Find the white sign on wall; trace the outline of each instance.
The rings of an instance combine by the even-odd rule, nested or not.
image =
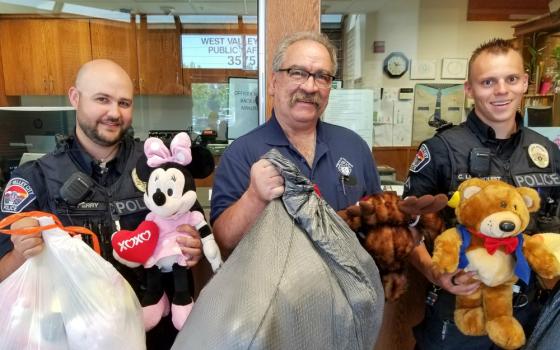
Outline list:
[[[257,70],[257,35],[215,35],[207,34],[203,35],[193,34],[184,34],[181,36],[182,44],[182,67],[187,68],[220,69],[234,69]]]
[[[322,116],[323,120],[327,122],[348,128],[354,131],[366,141],[370,148],[373,146],[373,106],[374,94],[373,90],[367,89],[337,89],[330,92],[329,103]]]
[[[258,106],[257,102],[258,90],[258,79],[254,78],[239,78],[229,77],[229,112],[232,114],[230,119],[228,135],[228,139],[235,139],[245,134],[258,126]]]

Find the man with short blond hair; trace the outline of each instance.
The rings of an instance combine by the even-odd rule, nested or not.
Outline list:
[[[483,44],[473,52],[469,65],[468,79],[464,84],[466,94],[474,100],[474,110],[470,112],[465,122],[457,126],[440,128],[435,136],[422,143],[412,164],[405,185],[404,196],[444,193],[451,195],[463,181],[471,177],[500,179],[516,186],[535,187],[541,196],[542,203],[546,203],[532,220],[528,232],[558,232],[559,226],[557,210],[560,197],[560,153],[556,145],[541,135],[523,126],[523,121],[518,109],[528,84],[528,77],[524,70],[523,58],[506,39],[493,39]],[[481,350],[496,348],[487,336],[466,336],[459,332],[453,321],[454,295],[468,295],[477,291],[479,287],[475,272],[437,273],[432,267],[432,259],[426,246],[420,243],[410,255],[411,262],[433,285],[423,322],[414,329],[418,349],[466,349]],[[512,304],[515,316],[523,326],[527,335],[531,333],[540,308],[536,300],[537,288],[517,285]],[[454,213],[449,209],[444,214],[448,227],[454,226]],[[543,281],[549,287],[556,281]],[[546,161],[539,156],[546,153]]]

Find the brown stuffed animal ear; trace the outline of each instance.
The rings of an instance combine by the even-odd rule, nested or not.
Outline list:
[[[337,213],[346,223],[350,228],[352,230],[356,232],[360,229],[362,224],[361,215],[361,211],[359,205],[354,205],[339,211]]]
[[[538,192],[531,188],[525,187],[520,187],[516,189],[517,191],[522,197],[526,205],[529,212],[535,212],[539,209],[540,205],[540,197],[538,194]]]
[[[187,167],[192,176],[196,179],[201,179],[206,177],[210,175],[214,170],[215,165],[213,156],[209,149],[205,147],[198,145],[192,145],[191,148],[192,157],[192,161]]]
[[[414,196],[410,196],[398,202],[398,206],[400,210],[410,215],[420,215],[430,213],[437,212],[444,208],[447,204],[447,196],[443,194],[439,194],[435,196],[431,195],[426,195],[419,197]]]

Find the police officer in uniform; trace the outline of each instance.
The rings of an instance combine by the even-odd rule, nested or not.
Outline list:
[[[524,70],[522,57],[509,42],[501,39],[493,39],[476,49],[470,59],[468,80],[464,84],[466,94],[474,100],[475,106],[465,122],[457,126],[445,126],[439,129],[435,136],[421,144],[410,169],[403,196],[443,193],[452,194],[461,182],[471,177],[499,179],[514,185],[536,188],[541,196],[542,202],[540,212],[533,216],[528,232],[559,232],[558,203],[560,199],[560,153],[557,145],[533,131],[522,126],[522,117],[517,111],[528,84],[528,77]],[[414,330],[418,349],[492,349],[493,345],[487,336],[475,337],[466,336],[459,332],[453,323],[454,295],[469,295],[479,287],[479,282],[469,282],[475,272],[437,273],[431,269],[430,247],[420,243],[410,256],[411,263],[434,285],[428,294],[425,318]],[[537,300],[541,287],[551,288],[557,281],[541,281],[542,286],[524,286],[521,281],[515,286],[513,303],[515,315],[524,326],[525,332],[529,335],[538,316],[540,306]],[[454,225],[453,210],[449,209],[444,213],[448,228]]]
[[[114,62],[107,60],[95,60],[85,64],[77,74],[75,85],[69,89],[69,101],[76,110],[76,126],[74,134],[60,141],[56,150],[34,162],[27,163],[15,170],[5,189],[2,200],[2,216],[24,211],[38,210],[55,213],[64,225],[86,226],[98,235],[103,257],[108,260],[120,271],[141,298],[143,287],[143,268],[130,269],[114,260],[110,240],[112,233],[120,229],[134,230],[145,217],[148,211],[143,202],[143,193],[135,183],[132,175],[136,162],[143,153],[143,144],[127,133],[132,123],[133,85],[127,73]],[[20,236],[0,235],[0,282],[17,269],[27,259],[42,252],[43,242],[40,234]],[[177,332],[169,320],[164,319],[159,325],[147,334],[148,349],[169,349]],[[191,226],[183,225],[177,229],[187,234],[178,240],[184,253],[190,257],[189,266],[194,266],[201,259],[201,245],[199,233]],[[37,226],[35,219],[27,218],[14,223],[13,227]]]

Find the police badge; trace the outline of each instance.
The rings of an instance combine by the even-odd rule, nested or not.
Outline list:
[[[530,158],[535,165],[540,168],[546,168],[549,164],[549,155],[547,149],[543,146],[539,144],[534,143],[528,146],[528,153]]]

